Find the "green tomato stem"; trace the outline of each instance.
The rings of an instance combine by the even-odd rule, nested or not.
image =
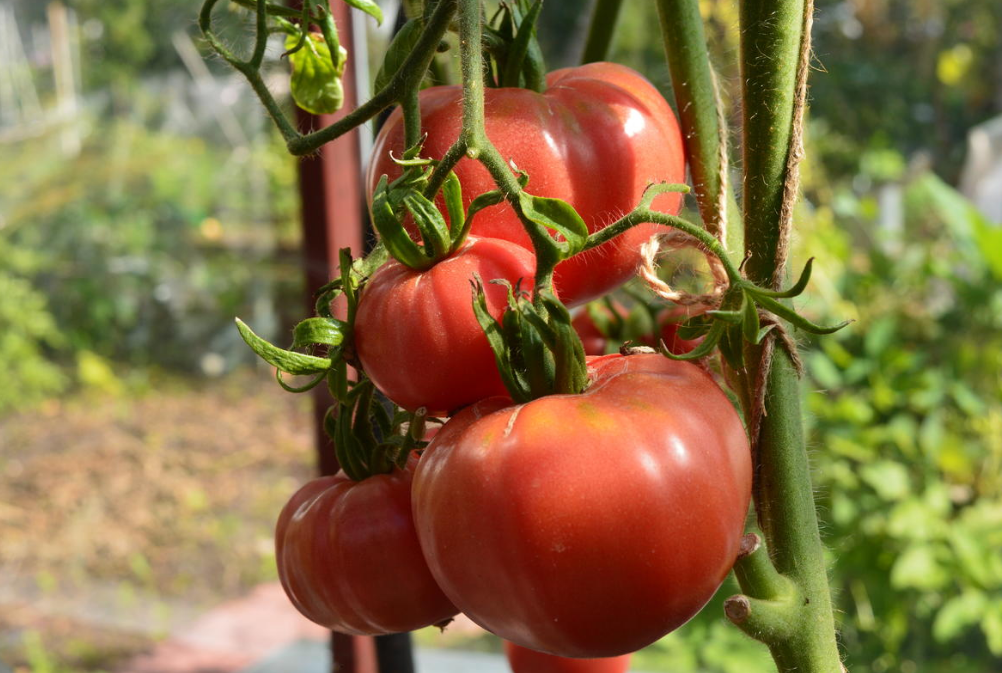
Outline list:
[[[693,179],[695,197],[706,229],[734,251],[741,251],[741,241],[727,240],[730,233],[726,224],[726,207],[729,196],[727,180],[728,166],[727,128],[719,95],[716,77],[711,64],[698,0],[658,0],[657,5],[663,40],[685,144],[687,159]],[[735,233],[740,234],[740,227],[733,227]]]
[[[785,351],[768,343],[762,346],[745,345],[749,373],[737,377],[752,387],[743,391],[752,434],[757,476],[754,488],[755,508],[776,570],[792,580],[803,597],[796,625],[786,633],[764,627],[755,637],[768,643],[781,672],[839,673],[842,669],[836,642],[831,599],[815,507],[802,424],[801,391],[794,363]],[[744,268],[750,282],[775,290],[782,281],[790,233],[790,215],[795,197],[813,3],[809,0],[743,0],[740,6],[744,152],[743,203],[747,259]],[[744,591],[751,591],[757,583],[747,576],[741,583]]]
[[[615,27],[621,12],[623,0],[596,0],[590,20],[588,33],[581,60],[581,64],[584,64],[606,60],[612,43]]]

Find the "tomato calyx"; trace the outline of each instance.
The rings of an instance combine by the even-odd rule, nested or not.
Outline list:
[[[414,412],[408,412],[377,397],[374,383],[362,374],[357,382],[347,378],[347,365],[342,361],[330,372],[330,387],[336,403],[326,411],[323,424],[326,434],[331,438],[340,467],[352,480],[359,481],[378,474],[385,474],[404,467],[412,451],[422,449],[427,443],[424,439],[427,410],[421,408]]]
[[[583,344],[572,326],[569,311],[550,290],[537,287],[532,301],[520,287],[502,281],[508,290],[508,306],[499,321],[488,312],[482,279],[478,277],[472,283],[474,291],[474,312],[491,346],[502,381],[515,402],[522,403],[551,394],[578,394],[588,386],[588,375]]]
[[[680,339],[693,340],[702,337],[703,341],[692,351],[680,354],[672,353],[662,345],[661,351],[666,357],[676,360],[693,360],[709,356],[717,346],[727,363],[734,370],[741,370],[745,364],[744,342],[759,345],[772,330],[784,330],[776,318],[782,318],[798,329],[817,335],[830,334],[846,326],[849,321],[830,326],[819,325],[802,316],[780,300],[798,297],[807,287],[813,269],[813,257],[806,264],[797,282],[787,290],[768,290],[743,279],[733,280],[724,294],[719,307],[692,318],[679,326],[677,334]]]
[[[542,1],[517,0],[513,2],[502,2],[483,30],[484,56],[488,66],[485,70],[486,85],[493,87],[520,87],[542,92],[546,89],[546,70],[541,51],[535,37],[536,25],[542,5]]]

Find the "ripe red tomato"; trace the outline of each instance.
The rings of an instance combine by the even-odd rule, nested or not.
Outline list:
[[[416,271],[392,260],[376,272],[363,288],[354,325],[355,350],[362,367],[373,382],[387,397],[403,408],[411,410],[424,406],[430,415],[443,416],[461,407],[493,395],[506,394],[487,340],[473,313],[471,282],[475,272],[483,279],[488,308],[498,318],[507,304],[507,289],[488,280],[504,279],[514,284],[521,280],[523,289],[530,289],[535,270],[534,256],[523,248],[504,240],[471,238],[458,252],[424,271]]]
[[[635,208],[645,187],[652,182],[685,182],[683,140],[675,116],[666,101],[644,77],[623,65],[596,63],[549,73],[547,91],[542,94],[527,89],[507,88],[488,89],[485,93],[486,133],[501,153],[531,177],[527,189],[531,194],[564,199],[577,209],[593,232]],[[660,229],[657,225],[640,225],[612,242],[559,264],[554,281],[561,299],[571,307],[605,294],[633,276],[640,261],[639,246]],[[459,135],[461,124],[461,88],[452,86],[427,88],[420,93],[423,129],[428,135],[422,155],[440,159]],[[390,157],[403,154],[403,122],[400,110],[393,111],[377,138],[367,180],[370,196],[383,173],[394,179],[401,171]],[[531,244],[510,204],[504,203],[485,210],[475,218],[471,229],[475,235],[509,240],[531,249]],[[473,159],[462,158],[455,168],[466,204],[480,194],[497,188],[485,168]],[[681,202],[680,194],[664,194],[654,200],[654,209],[676,214]]]
[[[489,398],[462,411],[446,424],[425,451],[414,478],[413,501],[415,524],[425,557],[440,586],[459,609],[483,627],[522,646],[568,657],[611,657],[638,650],[686,622],[712,597],[736,559],[750,498],[752,470],[748,440],[735,409],[707,372],[694,365],[649,354],[592,358],[589,364],[591,386],[581,395],[553,395],[515,406],[506,398]]]
[[[359,635],[375,635],[408,631],[448,620],[458,612],[436,584],[422,556],[411,515],[410,495],[415,459],[404,469],[354,482],[342,472],[308,482],[289,501],[280,514],[276,529],[276,559],[281,583],[294,606],[310,620],[337,631]]]
[[[626,654],[618,657],[582,659],[568,658],[540,652],[505,641],[504,646],[506,656],[513,673],[627,673],[632,654]]]

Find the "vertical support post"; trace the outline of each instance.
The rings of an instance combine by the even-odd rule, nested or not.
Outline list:
[[[302,208],[303,260],[306,278],[307,312],[313,314],[315,292],[334,277],[340,249],[349,247],[355,257],[363,255],[365,213],[360,132],[356,129],[321,147],[317,153],[299,159],[299,185]],[[412,673],[414,669],[409,633],[370,638],[331,632],[332,668],[338,673]],[[323,428],[323,418],[332,401],[325,386],[313,388],[315,441],[317,449],[319,471],[323,476],[336,473],[339,466],[330,440]],[[344,107],[334,115],[315,116],[297,108],[297,122],[300,130],[305,132],[331,124],[358,105],[359,84],[355,67],[347,67],[343,77]],[[339,30],[339,38],[351,59],[367,57],[364,44],[356,46],[350,7],[344,2],[331,2],[331,10]],[[343,318],[345,307],[340,300],[333,307],[335,315]]]
[[[315,292],[334,276],[339,250],[348,246],[356,256],[363,253],[363,212],[361,156],[358,131],[355,130],[320,148],[317,153],[299,158],[299,184],[302,209],[303,259],[306,281],[308,314],[313,314]],[[331,638],[333,669],[339,673],[378,673],[375,645],[371,637],[351,636],[333,632]],[[315,440],[320,475],[335,474],[339,466],[332,445],[323,428],[323,418],[332,401],[325,386],[317,386],[313,391]],[[329,125],[358,104],[354,71],[350,67],[345,69],[343,82],[345,99],[343,109],[334,115],[315,116],[297,108],[297,123],[302,132]],[[358,56],[353,40],[349,7],[346,3],[335,2],[330,5],[340,32],[338,37],[353,59]],[[344,303],[335,302],[334,314],[344,318]]]

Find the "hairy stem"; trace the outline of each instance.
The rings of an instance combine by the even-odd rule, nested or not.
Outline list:
[[[686,153],[694,185],[694,192],[705,228],[736,253],[741,250],[741,241],[728,240],[729,233],[726,218],[726,208],[729,197],[728,182],[728,155],[727,132],[715,74],[710,61],[698,0],[658,0],[657,5],[662,35],[684,138]]]
[[[830,593],[819,532],[803,431],[799,381],[791,357],[769,337],[763,346],[747,346],[747,360],[752,363],[751,372],[737,372],[739,381],[752,382],[752,389],[743,392],[751,404],[749,419],[756,464],[755,500],[757,515],[777,571],[793,580],[803,598],[794,629],[778,632],[765,628],[754,636],[768,644],[781,671],[840,673],[841,665],[836,643]],[[812,11],[812,0],[742,0],[741,5],[741,52],[743,95],[744,175],[743,204],[747,260],[744,268],[750,282],[775,289],[782,281],[790,235],[790,212],[795,201]],[[754,583],[742,581],[743,591],[751,591]]]

